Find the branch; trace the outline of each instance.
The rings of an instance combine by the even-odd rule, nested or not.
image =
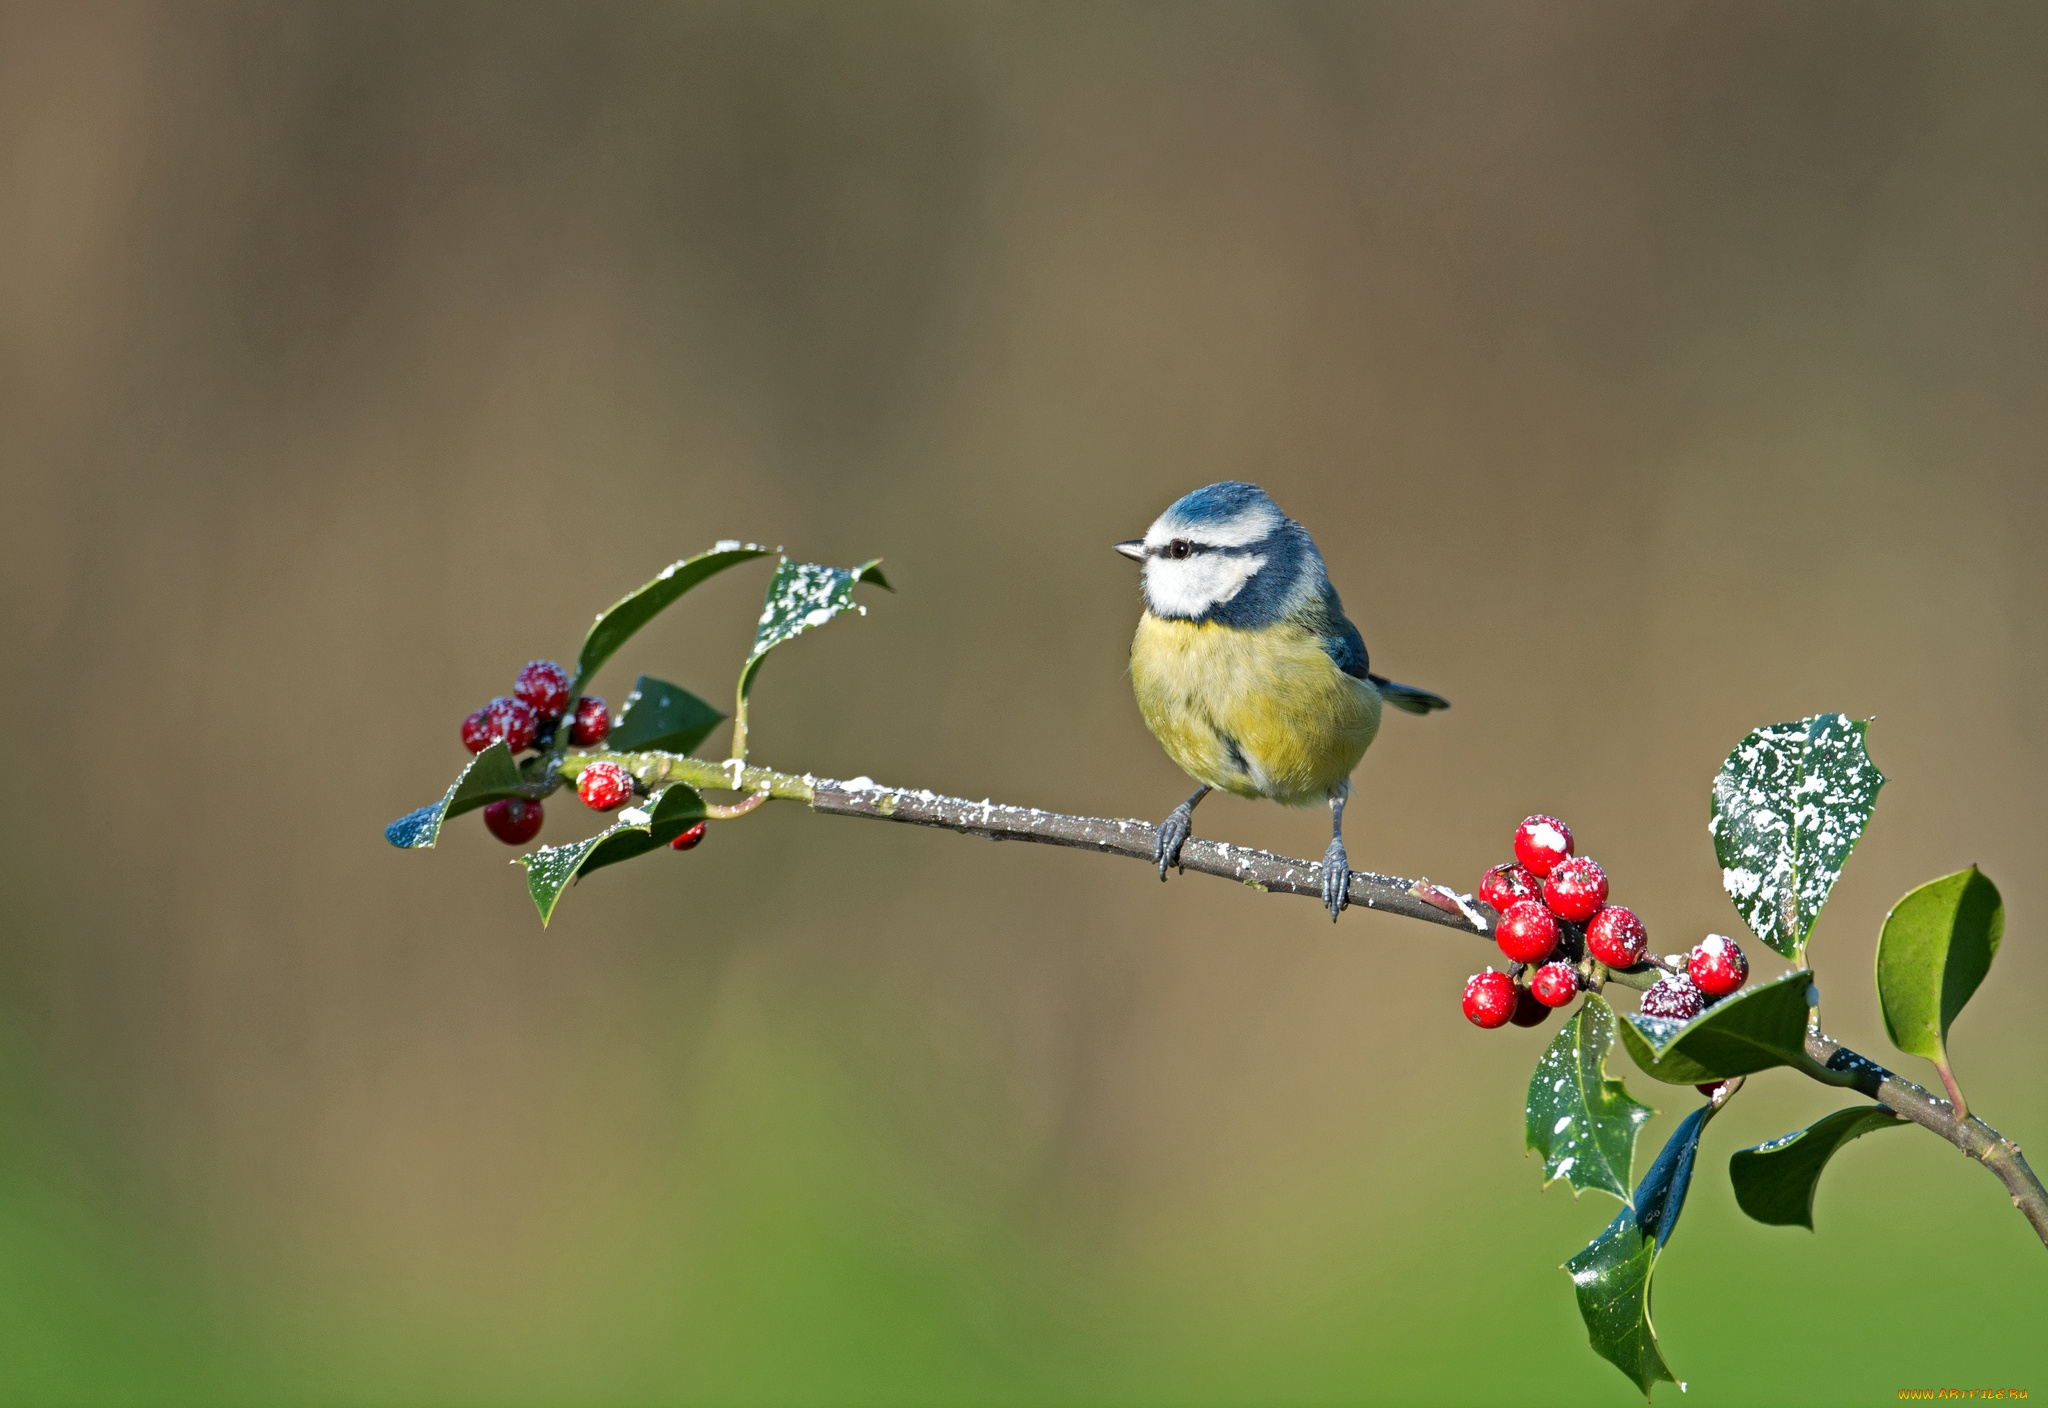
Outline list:
[[[2022,1212],[2044,1244],[2048,1246],[2048,1192],[2024,1159],[2020,1147],[1975,1116],[1958,1112],[1957,1107],[1851,1050],[1812,1027],[1806,1034],[1806,1052],[1815,1062],[1837,1075],[1837,1083],[1856,1089],[1898,1115],[1932,1131],[1993,1172],[2007,1188],[2014,1206]]]
[[[1152,823],[1064,814],[877,785],[866,778],[845,782],[744,767],[736,759],[717,764],[669,753],[622,754],[594,751],[565,757],[559,772],[568,779],[600,756],[618,762],[644,783],[679,782],[702,788],[746,791],[784,800],[804,800],[820,813],[921,825],[1004,841],[1032,842],[1096,851],[1154,863],[1156,828]],[[2044,1243],[2048,1245],[2048,1194],[2015,1145],[1988,1125],[1811,1028],[1805,1046],[1817,1069],[1804,1072],[1823,1083],[1853,1088],[1942,1137],[1996,1174]],[[1490,908],[1428,881],[1352,871],[1349,882],[1350,901],[1372,911],[1413,918],[1485,939],[1496,917]],[[1262,892],[1321,897],[1320,863],[1192,837],[1183,846],[1179,869],[1230,879]],[[1607,975],[1607,980],[1631,987],[1647,986],[1657,974],[1652,964]]]

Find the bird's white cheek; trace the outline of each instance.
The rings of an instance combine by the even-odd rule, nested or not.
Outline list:
[[[1217,554],[1202,554],[1183,560],[1151,558],[1145,569],[1145,589],[1150,607],[1156,615],[1171,617],[1195,617],[1233,598],[1266,562],[1264,556],[1236,557]]]

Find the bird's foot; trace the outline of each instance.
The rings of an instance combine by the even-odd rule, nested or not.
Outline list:
[[[1160,880],[1165,881],[1169,869],[1178,865],[1182,846],[1191,834],[1193,803],[1189,801],[1177,806],[1159,827],[1156,833],[1155,854]]]
[[[1350,875],[1347,852],[1340,836],[1332,840],[1322,863],[1322,899],[1334,922],[1349,902],[1348,893]]]

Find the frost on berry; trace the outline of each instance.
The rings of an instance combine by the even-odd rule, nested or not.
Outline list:
[[[1715,1000],[1728,996],[1739,989],[1747,979],[1749,969],[1746,957],[1739,945],[1724,935],[1710,934],[1690,952],[1687,966],[1690,978],[1708,999]]]
[[[479,752],[501,739],[514,754],[532,746],[539,721],[531,708],[517,699],[502,696],[493,699],[463,723],[464,744],[473,752]]]
[[[1529,989],[1517,987],[1516,992],[1516,1002],[1509,1020],[1516,1026],[1526,1028],[1538,1026],[1547,1019],[1553,1009],[1537,999]]]
[[[1510,862],[1492,867],[1482,878],[1477,891],[1479,899],[1501,913],[1518,900],[1540,898],[1540,883],[1523,865]]]
[[[1561,1007],[1569,1003],[1578,992],[1577,977],[1570,965],[1560,962],[1543,964],[1531,977],[1529,990],[1536,1000],[1547,1007]]]
[[[1503,954],[1512,961],[1526,963],[1539,962],[1555,951],[1559,938],[1559,926],[1550,911],[1540,901],[1524,900],[1509,905],[1496,927],[1496,940]]]
[[[1505,974],[1489,968],[1469,978],[1463,997],[1463,1010],[1468,1019],[1478,1026],[1488,1029],[1500,1027],[1509,1021],[1513,1013],[1516,996],[1513,981]]]
[[[485,826],[496,837],[508,845],[521,845],[533,839],[541,830],[544,818],[543,806],[541,801],[507,797],[490,803],[483,808]]]
[[[1544,884],[1544,900],[1550,910],[1560,918],[1573,922],[1584,922],[1593,917],[1604,904],[1608,893],[1608,883],[1604,871],[1596,862],[1584,857],[1572,857],[1562,861],[1552,869]]]
[[[609,735],[611,724],[605,700],[596,696],[582,696],[576,701],[574,717],[571,729],[571,742],[577,746],[592,747],[603,743]]]
[[[541,720],[552,720],[560,717],[568,708],[570,679],[563,667],[551,660],[537,660],[529,663],[519,672],[515,685],[515,697],[528,705]]]
[[[631,798],[633,791],[632,777],[615,762],[600,759],[582,768],[577,780],[577,793],[587,806],[600,811],[613,810]]]
[[[1680,974],[1663,976],[1644,993],[1639,1009],[1642,1015],[1679,1021],[1688,1021],[1706,1009],[1706,998],[1688,976]]]
[[[1517,860],[1532,874],[1539,878],[1549,875],[1553,867],[1573,852],[1573,840],[1569,828],[1555,817],[1539,814],[1527,817],[1516,830],[1514,837],[1514,849]]]
[[[1647,950],[1647,931],[1641,920],[1630,910],[1621,906],[1605,906],[1594,915],[1586,930],[1587,947],[1592,956],[1612,968],[1628,968],[1641,961]]]
[[[706,822],[699,821],[685,831],[673,838],[669,843],[670,848],[678,852],[687,851],[697,846],[706,837]]]

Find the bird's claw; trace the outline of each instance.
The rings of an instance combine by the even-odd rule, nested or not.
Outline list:
[[[1350,872],[1348,865],[1348,856],[1341,837],[1332,840],[1322,863],[1322,899],[1334,922],[1349,902],[1348,895]]]
[[[1167,871],[1178,864],[1182,847],[1191,834],[1193,805],[1184,802],[1173,810],[1156,831],[1155,858],[1162,883],[1167,877]]]

